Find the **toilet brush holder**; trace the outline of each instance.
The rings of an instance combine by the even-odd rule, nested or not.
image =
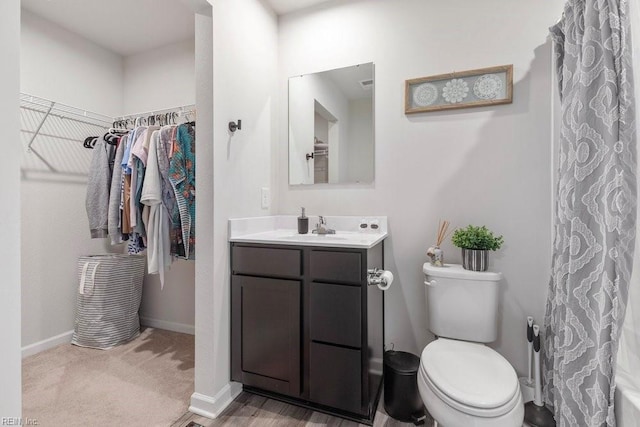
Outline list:
[[[541,339],[538,325],[533,325],[534,374],[534,387],[535,391],[533,401],[529,402],[525,404],[524,425],[529,427],[557,427],[553,415],[544,405],[542,394],[542,381],[540,361]]]
[[[524,426],[531,427],[556,427],[556,423],[553,415],[549,409],[544,406],[538,406],[532,401],[525,404],[525,409]]]
[[[528,316],[526,327],[527,341],[528,377],[521,377],[518,379],[523,399],[523,403],[525,403],[533,401],[535,396],[535,383],[532,372],[533,343],[534,339],[534,329],[533,331],[534,320],[532,316]]]
[[[519,383],[523,399],[523,403],[530,402],[534,400],[535,388],[534,382],[529,380],[527,377],[519,377]]]

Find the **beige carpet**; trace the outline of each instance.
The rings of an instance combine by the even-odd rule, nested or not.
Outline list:
[[[36,419],[40,427],[105,426],[137,426],[164,427],[169,426],[186,412],[193,389],[194,365],[194,336],[150,328],[146,328],[136,340],[109,350],[97,350],[77,347],[70,344],[57,347],[27,358],[23,360],[23,418]]]

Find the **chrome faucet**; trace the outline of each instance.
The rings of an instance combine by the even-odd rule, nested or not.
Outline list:
[[[326,221],[324,217],[323,216],[319,216],[319,222],[316,224],[316,228],[311,232],[319,235],[334,234],[337,232],[333,229],[327,228],[326,225]]]

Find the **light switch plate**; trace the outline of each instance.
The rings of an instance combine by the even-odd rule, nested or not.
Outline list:
[[[265,187],[261,188],[261,205],[262,209],[269,209],[270,207],[270,190],[268,187]]]

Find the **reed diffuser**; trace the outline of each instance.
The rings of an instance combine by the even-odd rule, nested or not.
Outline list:
[[[432,265],[440,267],[444,265],[444,261],[443,252],[440,246],[445,239],[449,234],[449,228],[450,222],[446,220],[444,221],[439,221],[439,223],[436,238],[436,242],[435,246],[430,247],[427,251],[427,255],[430,259]]]

